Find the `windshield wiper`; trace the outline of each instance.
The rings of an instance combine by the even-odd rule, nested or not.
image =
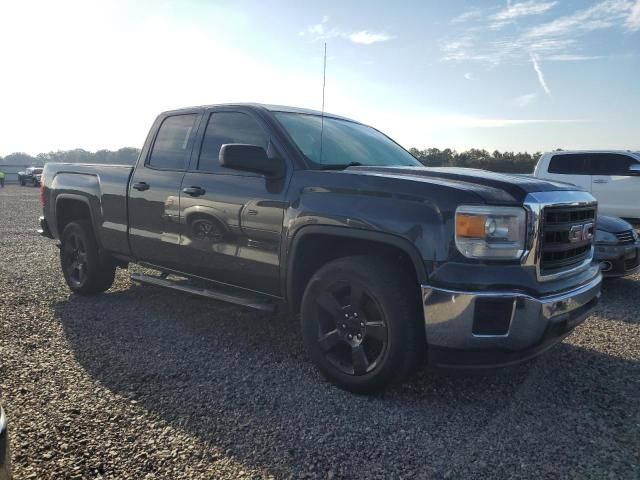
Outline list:
[[[321,165],[321,170],[342,170],[352,166],[363,166],[363,164],[359,162],[351,162],[347,164],[327,164]]]

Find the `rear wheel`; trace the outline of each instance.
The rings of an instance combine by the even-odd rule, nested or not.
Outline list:
[[[65,281],[71,290],[82,295],[91,295],[105,291],[113,284],[116,266],[112,261],[101,259],[91,224],[86,220],[78,220],[68,224],[63,231],[61,238],[60,260]]]
[[[418,314],[419,296],[416,285],[406,273],[388,261],[369,257],[348,257],[333,261],[322,267],[311,279],[304,294],[302,305],[302,332],[306,350],[319,369],[330,381],[347,390],[359,393],[365,393],[383,389],[391,383],[400,382],[417,366],[426,348],[424,333]]]

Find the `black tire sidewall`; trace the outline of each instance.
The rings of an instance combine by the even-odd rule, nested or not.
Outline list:
[[[63,274],[66,282],[70,289],[76,293],[85,295],[98,293],[107,289],[112,284],[115,268],[101,261],[98,246],[90,222],[86,220],[77,220],[68,224],[64,229],[61,238],[61,244],[60,255],[61,267],[64,266],[64,245],[70,235],[74,233],[79,236],[86,248],[87,262],[87,276],[85,282],[79,286],[76,285],[68,278],[67,273],[63,268]]]
[[[312,278],[308,284],[303,297],[301,313],[301,325],[304,345],[308,354],[324,376],[342,388],[357,393],[367,393],[381,390],[389,384],[402,381],[414,363],[412,348],[409,344],[414,343],[416,315],[415,300],[405,274],[396,267],[387,262],[368,257],[349,257],[331,262],[320,269]],[[377,303],[384,316],[388,331],[388,344],[379,365],[372,371],[360,376],[346,374],[335,367],[324,355],[317,340],[317,327],[315,299],[332,285],[341,280],[360,283]]]

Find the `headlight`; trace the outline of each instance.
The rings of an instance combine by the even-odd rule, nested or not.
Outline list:
[[[618,242],[618,238],[612,233],[606,231],[600,230],[596,230],[595,241],[596,243],[613,244],[617,244]]]
[[[465,257],[479,259],[519,259],[524,251],[526,227],[526,213],[524,209],[519,207],[509,207],[464,205],[457,208],[455,222],[455,242],[458,249]]]

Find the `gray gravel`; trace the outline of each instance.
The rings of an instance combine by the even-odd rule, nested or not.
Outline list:
[[[55,242],[38,237],[35,231],[39,208],[36,189],[11,186],[0,191],[0,396],[10,418],[16,478],[452,478],[640,478],[640,325],[637,316],[640,293],[640,277],[609,283],[599,310],[564,343],[527,366],[478,375],[423,371],[410,383],[376,397],[358,397],[336,389],[320,378],[301,350],[297,322],[149,287],[132,286],[125,271],[119,271],[115,286],[104,295],[88,299],[69,294],[59,271]]]

